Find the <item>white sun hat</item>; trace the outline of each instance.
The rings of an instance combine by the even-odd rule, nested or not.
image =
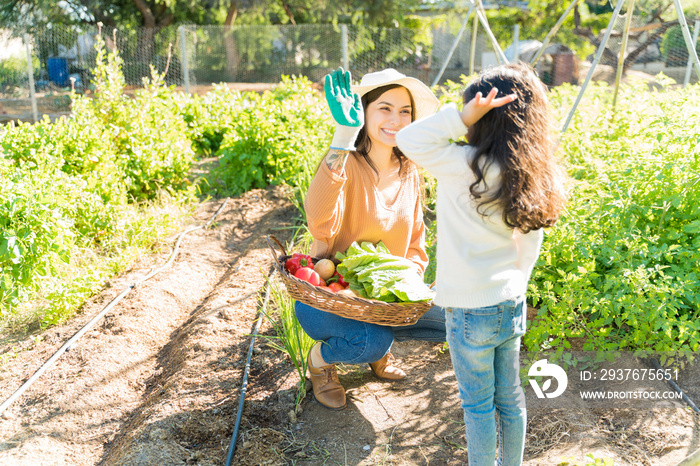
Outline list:
[[[352,86],[352,90],[361,96],[372,90],[385,85],[396,84],[403,86],[408,89],[412,96],[416,107],[415,115],[417,120],[429,115],[435,112],[439,105],[439,101],[427,85],[415,78],[408,77],[394,69],[390,68],[378,72],[368,73],[363,76],[359,85]]]

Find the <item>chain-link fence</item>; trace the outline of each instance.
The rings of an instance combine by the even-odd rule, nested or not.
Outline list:
[[[427,31],[415,29],[364,28],[342,25],[254,26],[227,28],[217,26],[180,28],[178,53],[186,58],[187,79],[191,85],[207,85],[218,82],[278,82],[281,75],[303,75],[314,81],[321,81],[326,74],[341,65],[358,78],[366,73],[391,67],[429,83],[436,74],[441,63],[455,38],[455,33],[448,23],[442,27]],[[467,64],[462,61],[466,54],[456,54],[452,68],[460,72],[451,73],[455,78],[465,70]],[[477,50],[480,54],[493,52],[480,33]],[[470,45],[463,40],[467,53]]]
[[[679,83],[697,82],[697,73],[691,73],[690,58],[681,27],[678,21],[664,21],[657,17],[651,16],[645,11],[637,9],[631,19],[624,64],[625,71],[637,71],[653,75],[662,72]],[[621,14],[616,21],[611,35],[600,61],[602,68],[601,73],[614,72],[603,67],[617,68],[619,62],[627,16]],[[700,29],[700,21],[690,21],[689,26],[689,34],[694,37],[697,53],[700,53],[700,45],[697,34]]]
[[[339,65],[351,70],[356,79],[369,72],[392,67],[429,85],[449,79],[456,81],[460,75],[478,71],[499,62],[500,51],[495,48],[483,24],[456,14],[429,30],[401,28],[364,28],[348,25],[249,26],[228,28],[220,26],[189,26],[123,31],[101,30],[108,48],[117,47],[124,61],[123,71],[127,85],[132,89],[140,86],[143,78],[150,74],[149,63],[162,73],[167,67],[166,82],[192,92],[204,92],[214,83],[276,83],[282,75],[304,75],[317,82]],[[91,70],[95,62],[95,28],[55,26],[19,37],[0,32],[0,121],[14,119],[33,121],[32,101],[36,102],[37,114],[54,116],[69,113],[69,91],[72,80],[78,91],[91,91]],[[697,75],[688,68],[689,56],[678,21],[664,21],[639,10],[633,15],[626,55],[625,71],[655,75],[662,72],[680,82],[697,82]],[[568,31],[557,31],[549,40],[536,65],[544,83],[558,85],[565,82],[580,83],[592,57],[581,57],[562,44]],[[593,78],[611,81],[618,63],[626,17],[619,16]],[[512,36],[530,39],[511,42],[504,52],[507,59],[533,60],[545,41],[524,26]],[[596,51],[602,32],[596,36],[591,33],[589,50]],[[691,35],[700,28],[690,21]],[[31,80],[35,91],[32,100]]]
[[[8,31],[0,32],[0,122],[12,120],[34,121],[34,111],[40,119],[43,114],[53,118],[70,113],[70,101],[69,92],[72,85],[80,92],[91,91],[92,71],[96,60],[95,39],[99,28],[87,27],[83,28],[55,25],[52,27],[37,31],[31,35],[25,34],[19,37],[12,37]],[[125,32],[104,28],[101,33],[109,49],[117,48],[124,62],[123,71],[127,86],[141,86],[143,78],[150,75],[150,63],[161,73],[167,68],[169,46],[175,42],[177,30],[173,28],[159,30],[145,29]],[[176,55],[171,61],[166,80],[169,84],[182,85],[182,75]]]

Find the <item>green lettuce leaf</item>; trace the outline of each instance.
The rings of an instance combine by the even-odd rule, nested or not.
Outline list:
[[[426,302],[432,300],[434,293],[422,280],[417,265],[405,258],[392,255],[384,244],[380,242],[375,245],[369,242],[364,242],[360,244],[354,241],[344,254],[339,252],[335,255],[340,262],[337,267],[338,273],[342,275],[351,288],[367,298],[388,302]]]

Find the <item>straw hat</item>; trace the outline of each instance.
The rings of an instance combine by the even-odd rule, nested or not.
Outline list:
[[[360,84],[352,87],[352,90],[361,96],[374,89],[383,86],[393,84],[398,84],[408,89],[412,96],[416,107],[416,119],[420,119],[435,112],[439,106],[439,102],[431,90],[424,83],[417,79],[412,77],[408,77],[392,68],[381,71],[365,74],[362,78]]]

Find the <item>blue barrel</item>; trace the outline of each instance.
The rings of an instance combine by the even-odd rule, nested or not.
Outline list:
[[[49,80],[53,82],[58,86],[63,87],[68,85],[68,63],[67,59],[63,58],[48,58],[47,66],[48,70]]]

